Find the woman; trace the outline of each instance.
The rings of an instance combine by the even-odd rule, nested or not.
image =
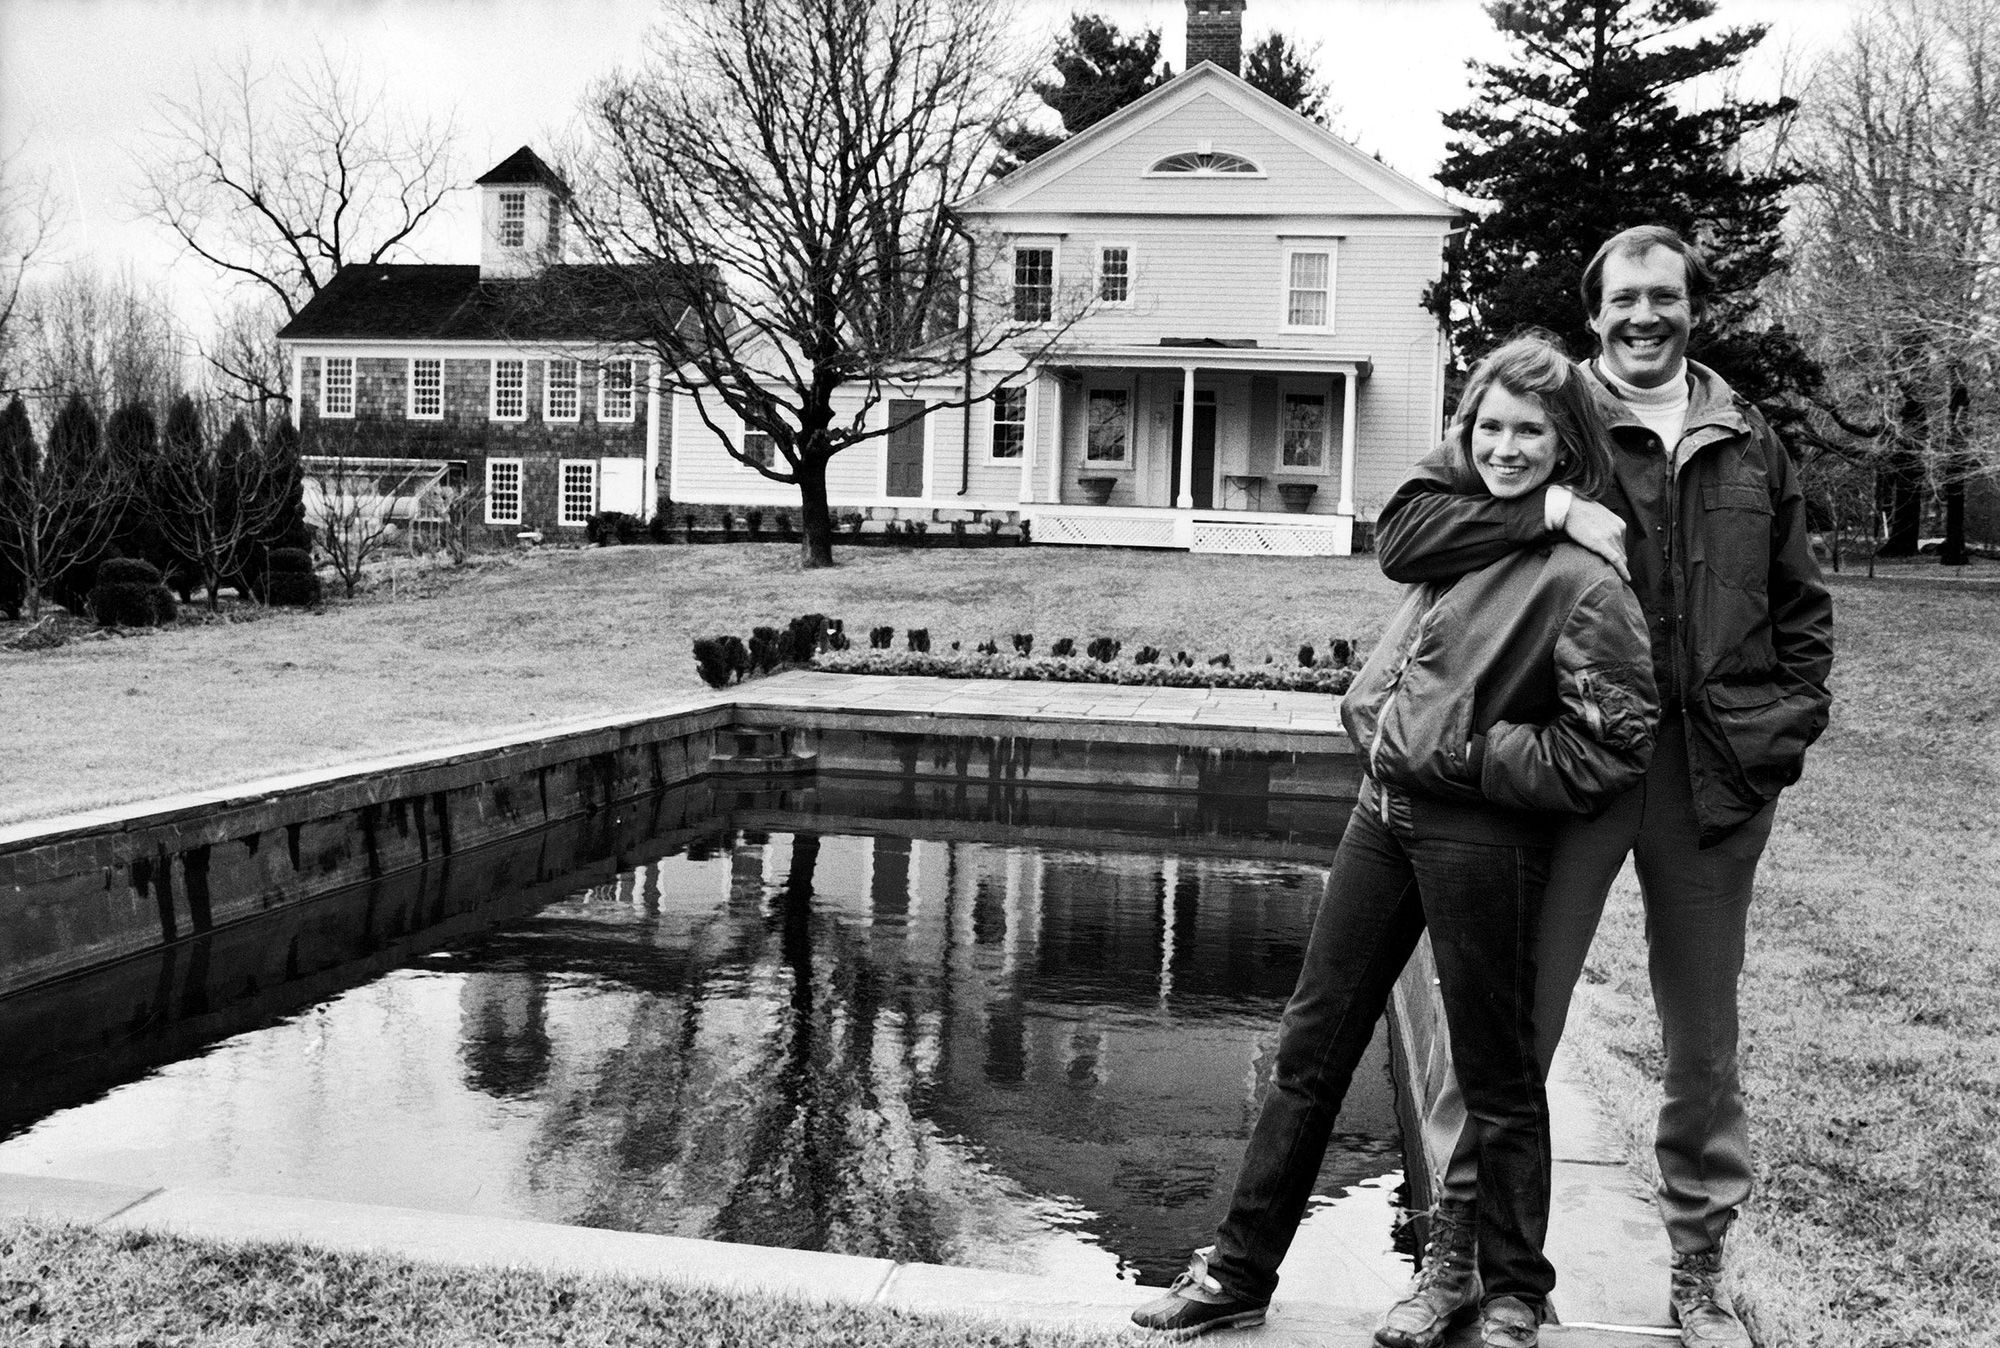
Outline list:
[[[1522,549],[1449,585],[1414,586],[1343,702],[1342,719],[1365,768],[1360,798],[1339,845],[1296,989],[1283,1015],[1276,1068],[1222,1227],[1167,1294],[1133,1313],[1134,1322],[1184,1339],[1213,1328],[1262,1323],[1279,1266],[1303,1213],[1352,1072],[1423,929],[1430,931],[1459,1081],[1479,1135],[1478,1201],[1432,1213],[1433,1259],[1375,1334],[1384,1348],[1429,1348],[1477,1309],[1484,1343],[1502,1348],[1534,1346],[1555,1273],[1542,1253],[1550,1183],[1548,1112],[1533,1041],[1534,941],[1554,824],[1566,814],[1591,812],[1644,774],[1657,712],[1648,635],[1637,599],[1605,561],[1566,541]],[[1459,453],[1463,489],[1511,499],[1554,486],[1590,496],[1610,477],[1604,433],[1574,368],[1551,338],[1537,333],[1511,340],[1475,369],[1449,437]]]

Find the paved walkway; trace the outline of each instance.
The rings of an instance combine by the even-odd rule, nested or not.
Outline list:
[[[692,1285],[1014,1322],[1124,1329],[1131,1308],[1157,1293],[1107,1279],[1084,1282],[494,1218],[192,1187],[142,1189],[66,1177],[0,1173],[0,1222],[30,1218],[71,1221],[109,1230],[151,1230],[224,1241],[297,1241],[323,1248],[462,1266],[518,1266],[572,1273],[657,1278]],[[1562,1277],[1556,1303],[1570,1324],[1545,1331],[1544,1341],[1562,1348],[1645,1348],[1676,1336],[1663,1327],[1667,1248],[1650,1204],[1632,1192],[1629,1173],[1605,1140],[1610,1135],[1560,1056],[1550,1086],[1556,1125],[1556,1215],[1548,1245]],[[750,683],[713,697],[659,708],[648,716],[720,703],[810,710],[981,717],[1338,734],[1337,700],[1317,694],[793,673]],[[1396,1294],[1368,1265],[1382,1233],[1333,1231],[1300,1239],[1282,1271],[1285,1283],[1265,1328],[1216,1335],[1204,1342],[1251,1348],[1366,1348],[1381,1310]],[[285,781],[352,776],[353,765]]]

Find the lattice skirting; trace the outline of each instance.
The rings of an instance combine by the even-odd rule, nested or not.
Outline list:
[[[1034,518],[1031,535],[1035,543],[1146,547],[1176,547],[1174,522],[1171,518],[1151,519],[1137,517],[1049,515]]]
[[[1198,520],[1194,522],[1192,552],[1293,556],[1340,556],[1339,534],[1329,528],[1256,523],[1226,523]]]

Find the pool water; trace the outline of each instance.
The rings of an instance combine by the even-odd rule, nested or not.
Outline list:
[[[1294,978],[1326,872],[1319,864],[1157,843],[1095,850],[925,836],[921,821],[882,831],[762,831],[724,826],[671,846],[489,927],[409,942],[401,958],[302,1007],[293,1004],[19,1127],[0,1146],[0,1169],[152,1186],[193,1184],[1019,1271],[1166,1281],[1212,1236],[1269,1074],[1277,1018]],[[1400,1155],[1385,1052],[1380,1034],[1356,1080],[1306,1222],[1378,1230],[1382,1276],[1394,1283],[1409,1267],[1389,1246]]]

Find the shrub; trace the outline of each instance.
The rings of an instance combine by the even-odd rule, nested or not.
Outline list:
[[[780,634],[776,628],[769,626],[758,626],[753,629],[747,650],[751,668],[758,673],[767,674],[775,670],[780,658]]]
[[[870,629],[870,648],[878,650],[888,649],[892,643],[895,633],[893,626],[884,625]]]
[[[1211,666],[1227,669],[1232,667],[1232,660],[1230,654],[1226,652],[1210,658],[1208,662]]]
[[[927,629],[912,628],[907,631],[907,641],[908,649],[913,652],[926,653],[930,651],[930,637]]]
[[[821,651],[829,648],[828,640],[830,628],[829,620],[822,614],[806,614],[793,619],[786,634],[787,642],[786,659],[788,663],[807,664]]]
[[[1057,640],[1049,647],[1049,652],[1052,657],[1060,659],[1072,656],[1075,651],[1075,643],[1073,638],[1066,637]]]
[[[888,651],[828,654],[815,661],[815,667],[829,672],[957,678],[973,678],[1199,688],[1212,687],[1297,691],[1335,694],[1344,693],[1354,677],[1354,670],[1270,666],[1244,670],[1215,666],[1193,668],[1192,663],[1145,667],[1078,660],[1028,659],[976,654],[954,655]]]
[[[1315,648],[1309,643],[1300,645],[1296,660],[1301,667],[1313,667],[1316,656]]]
[[[647,535],[654,544],[664,544],[669,541],[671,530],[671,514],[664,502],[656,510],[647,524]]]
[[[1087,653],[1090,658],[1101,663],[1109,663],[1117,657],[1122,648],[1122,643],[1108,637],[1100,636],[1091,640],[1087,648]]]
[[[1161,656],[1161,651],[1156,647],[1149,645],[1144,645],[1133,657],[1134,663],[1141,666],[1157,664]]]
[[[1012,636],[1013,645],[1017,654],[1025,658],[1031,655],[1035,636],[1031,633],[1017,633]]]
[[[839,516],[840,523],[852,533],[858,534],[861,530],[865,521],[865,516],[858,512],[846,512]]]
[[[1338,639],[1332,642],[1331,651],[1331,658],[1335,667],[1344,667],[1350,665],[1353,661],[1353,648],[1350,642],[1344,639]]]
[[[729,634],[698,640],[693,643],[693,652],[699,675],[709,686],[719,689],[749,673],[752,664],[749,650],[738,636]]]
[[[641,525],[637,517],[625,512],[605,511],[588,517],[585,525],[587,541],[598,546],[606,546],[612,543],[629,544],[636,542],[640,533]]]
[[[310,607],[321,602],[322,590],[320,581],[314,570],[309,552],[302,549],[288,547],[271,550],[267,561],[266,602],[275,606]]]
[[[743,513],[749,534],[755,535],[760,532],[764,512],[760,509],[748,509]]]
[[[981,643],[975,648],[978,653],[984,655],[999,655],[999,648],[997,643],[990,639]]]
[[[176,615],[174,599],[163,582],[160,570],[150,563],[137,559],[111,558],[98,565],[95,585],[89,596],[89,606],[97,622],[103,627],[148,627],[172,622]]]

